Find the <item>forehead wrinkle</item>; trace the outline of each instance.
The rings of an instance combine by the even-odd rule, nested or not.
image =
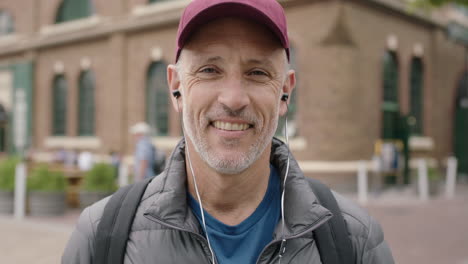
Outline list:
[[[262,58],[264,59],[248,59],[246,63],[246,64],[251,65],[261,65],[265,66],[269,68],[274,68],[274,64],[271,59],[267,58]]]

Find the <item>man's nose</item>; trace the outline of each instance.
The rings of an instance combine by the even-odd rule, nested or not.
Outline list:
[[[246,107],[250,102],[249,96],[245,86],[243,83],[241,78],[231,78],[228,80],[226,80],[226,84],[225,82],[218,97],[218,102],[227,107],[233,111],[237,111],[242,109]]]

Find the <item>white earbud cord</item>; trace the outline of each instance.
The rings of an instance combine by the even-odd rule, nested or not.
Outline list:
[[[286,102],[287,110],[287,111],[285,119],[284,136],[285,135],[288,152],[286,170],[283,183],[283,189],[281,197],[281,206],[282,228],[282,239],[280,247],[280,251],[278,260],[279,262],[277,263],[281,264],[281,260],[285,252],[286,248],[285,229],[285,222],[284,205],[284,201],[286,186],[286,181],[289,173],[290,157],[289,143],[288,130],[288,120],[289,108],[287,103]]]
[[[197,183],[195,175],[191,162],[189,150],[187,142],[186,143],[187,157],[189,162],[189,166],[191,171],[195,189],[197,197],[200,207],[201,214],[203,226],[208,244],[209,249],[211,253],[212,258],[212,262],[213,264],[216,263],[215,260],[215,256],[213,251],[211,245],[209,237],[206,226],[205,220],[204,211],[201,198],[198,190]]]
[[[281,197],[281,206],[282,228],[282,239],[280,249],[279,260],[279,264],[281,264],[281,259],[285,252],[286,247],[285,246],[286,239],[285,238],[285,228],[284,205],[284,201],[286,185],[286,181],[289,173],[290,158],[289,143],[289,137],[287,132],[288,128],[288,118],[289,108],[287,104],[287,111],[285,121],[284,134],[285,134],[288,151],[286,170],[283,183],[283,189]],[[191,161],[189,147],[186,140],[186,145],[187,157],[192,176],[194,183],[195,190],[200,207],[201,214],[203,227],[206,237],[208,244],[209,249],[212,257],[212,264],[216,263],[215,260],[215,255],[210,242],[209,236],[207,231],[203,207],[197,184],[196,178]],[[185,129],[183,124],[183,120],[181,118],[182,122],[182,129],[185,139]],[[178,107],[180,109],[179,104]]]
[[[187,141],[185,140],[185,148],[187,152],[187,157],[189,164],[190,169],[194,183],[195,190],[200,208],[201,215],[202,219],[202,223],[205,234],[208,244],[209,249],[212,257],[212,263],[215,264],[215,255],[213,249],[212,249],[209,237],[206,226],[204,211],[201,198],[199,192],[197,184],[196,178],[191,161],[189,149]],[[181,118],[183,136],[184,138],[185,139],[185,130],[183,122],[183,119]],[[180,109],[179,104],[177,99],[177,104],[179,109]]]

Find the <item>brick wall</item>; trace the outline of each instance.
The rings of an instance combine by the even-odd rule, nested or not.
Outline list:
[[[424,134],[435,139],[435,156],[444,157],[451,152],[453,105],[456,83],[461,73],[464,53],[462,47],[446,39],[444,33],[435,26],[382,8],[376,8],[358,1],[299,1],[286,7],[291,42],[297,53],[298,87],[298,122],[299,136],[306,139],[308,148],[294,152],[297,158],[303,160],[346,160],[369,159],[372,155],[374,143],[381,135],[382,71],[382,57],[387,47],[387,40],[390,35],[395,35],[399,43],[396,51],[400,67],[399,97],[401,110],[406,113],[409,109],[409,69],[415,43],[424,47],[423,59],[425,72],[424,105]],[[128,31],[120,31],[80,41],[27,50],[1,56],[0,64],[27,57],[35,60],[36,72],[35,76],[34,145],[40,149],[44,148],[44,141],[51,133],[51,91],[55,63],[63,63],[69,90],[67,135],[75,137],[77,128],[77,84],[83,58],[88,58],[96,77],[96,136],[101,139],[103,146],[100,152],[106,153],[110,150],[132,153],[133,141],[127,132],[130,125],[145,119],[145,92],[146,72],[152,60],[152,51],[159,48],[164,62],[169,63],[174,62],[176,23],[170,22]],[[54,22],[59,0],[26,1],[2,0],[0,8],[11,9],[14,14],[18,32],[30,33]],[[120,0],[110,5],[108,1],[96,0],[95,4],[96,12],[106,20],[131,22],[151,20],[151,15],[141,18],[129,15],[134,7],[146,4],[146,0]],[[170,105],[170,136],[180,135],[180,121]],[[112,23],[105,23],[97,26],[112,27]]]

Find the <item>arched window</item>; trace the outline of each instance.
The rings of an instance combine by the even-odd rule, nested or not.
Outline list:
[[[296,86],[293,91],[290,97],[287,116],[288,116],[288,136],[293,137],[298,135],[297,123],[298,124],[296,116],[297,110],[297,91],[299,88],[297,84],[298,69],[297,68],[297,62],[296,57],[297,59],[296,50],[292,47],[290,47],[290,68],[296,71]],[[285,117],[280,117],[277,128],[276,133],[277,136],[284,136]]]
[[[79,81],[79,91],[78,114],[78,136],[91,136],[95,134],[95,78],[93,72],[89,70],[86,70],[81,73]]]
[[[410,82],[410,117],[409,122],[411,134],[417,135],[421,135],[423,132],[423,64],[421,58],[413,58],[411,63]]]
[[[388,51],[384,54],[383,61],[383,102],[382,109],[383,113],[382,137],[385,139],[393,139],[397,138],[398,134],[399,109],[398,94],[398,64],[395,52]]]
[[[0,10],[0,36],[9,34],[13,32],[14,32],[14,26],[13,17],[7,12],[3,10]]]
[[[55,23],[60,23],[78,19],[85,18],[91,16],[94,12],[93,4],[91,0],[63,0],[60,5],[57,11]]]
[[[152,130],[155,135],[162,136],[167,136],[169,128],[168,119],[168,109],[169,105],[168,90],[166,75],[166,64],[160,61],[158,62],[153,62],[149,67],[147,74],[146,101],[146,119]]]
[[[53,92],[52,96],[53,100],[52,121],[53,121],[52,126],[52,134],[56,136],[64,136],[66,133],[66,126],[67,104],[67,85],[65,77],[61,74],[62,75],[58,75],[54,78],[53,85]]]

